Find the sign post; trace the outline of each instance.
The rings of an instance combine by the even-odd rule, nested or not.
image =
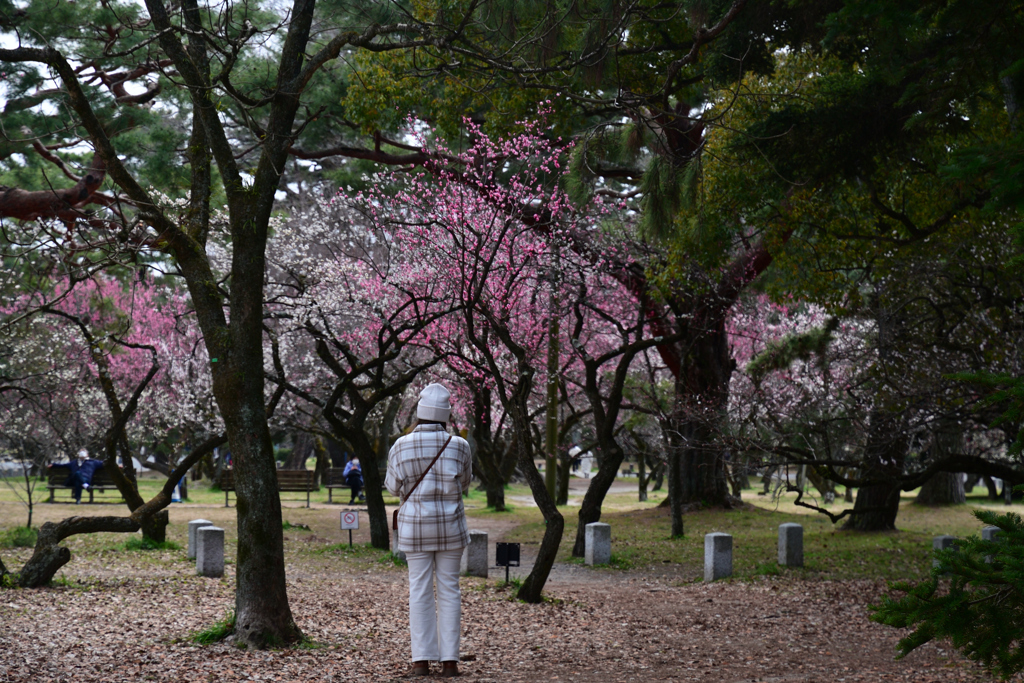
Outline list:
[[[520,543],[504,543],[500,542],[496,544],[496,566],[500,567],[504,566],[506,570],[506,584],[510,582],[509,567],[512,566],[520,567]]]
[[[352,529],[359,529],[359,515],[358,511],[352,511],[348,510],[341,512],[341,529],[350,531],[349,532],[350,549],[353,547]]]

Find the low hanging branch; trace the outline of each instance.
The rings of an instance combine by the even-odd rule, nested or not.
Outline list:
[[[60,190],[46,190],[30,191],[12,187],[0,186],[0,218],[10,218],[27,221],[43,218],[56,218],[69,223],[84,217],[81,208],[90,203],[104,181],[106,170],[105,163],[97,152],[93,157],[86,171],[71,188]]]
[[[48,522],[43,524],[39,531],[34,553],[24,566],[19,576],[19,585],[26,588],[36,588],[48,584],[59,569],[70,561],[71,554],[69,549],[58,544],[63,540],[74,535],[102,532],[131,533],[138,531],[141,527],[139,523],[128,517],[76,517],[68,518],[58,523]]]

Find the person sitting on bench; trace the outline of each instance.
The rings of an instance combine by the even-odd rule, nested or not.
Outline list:
[[[362,477],[361,468],[358,457],[353,457],[346,465],[343,473],[343,477],[346,484],[351,487],[352,492],[351,499],[349,503],[351,505],[355,503],[357,498],[361,501],[365,500],[365,496],[361,492],[364,483]]]
[[[76,504],[80,504],[83,489],[88,489],[97,470],[103,467],[103,461],[89,458],[88,450],[84,448],[77,453],[77,458],[64,463],[54,463],[49,467],[69,467],[70,475],[63,485],[71,487]]]

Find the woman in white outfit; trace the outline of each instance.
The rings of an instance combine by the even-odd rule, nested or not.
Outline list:
[[[413,675],[429,675],[429,661],[442,662],[442,676],[459,676],[458,666],[461,625],[461,598],[459,579],[461,555],[469,540],[461,494],[471,485],[472,461],[468,441],[454,435],[432,466],[427,469],[449,437],[446,430],[450,414],[450,394],[444,386],[435,383],[428,386],[421,392],[417,410],[417,424],[412,433],[397,440],[389,454],[385,487],[403,502],[398,515],[398,549],[405,552],[408,563],[410,591],[409,602]],[[425,470],[426,474],[417,487],[416,484]],[[437,596],[435,604],[434,586],[435,579]]]

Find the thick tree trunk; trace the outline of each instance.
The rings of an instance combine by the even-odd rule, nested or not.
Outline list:
[[[154,514],[144,521],[141,526],[144,537],[149,539],[157,543],[164,543],[166,540],[166,529],[169,523],[169,515],[168,510],[164,509]]]
[[[857,490],[854,512],[849,521],[843,526],[843,530],[868,531],[885,531],[896,530],[895,521],[897,516],[900,497],[900,486],[895,483],[880,483],[862,487]]]
[[[887,414],[880,408],[875,408],[870,415],[869,429],[864,458],[865,466],[863,470],[865,478],[874,482],[858,489],[853,514],[842,529],[861,531],[878,531],[895,530],[895,521],[899,510],[900,490],[898,478],[902,473],[909,440],[904,432],[902,416]]]
[[[236,568],[235,635],[240,641],[259,648],[296,641],[302,636],[293,619],[287,595],[283,549],[282,513],[271,440],[263,405],[262,372],[255,371],[263,366],[261,357],[257,363],[255,358],[241,384],[259,383],[259,387],[239,387],[234,401],[218,396],[228,433],[233,460],[235,481],[238,531]]]
[[[966,502],[966,493],[963,481],[963,475],[956,473],[940,472],[927,481],[921,488],[915,502],[922,505],[939,506],[961,504]],[[964,444],[964,434],[960,425],[951,419],[941,419],[933,426],[930,453],[933,460],[940,460],[945,457],[962,453]]]
[[[599,522],[601,517],[601,508],[603,501],[615,479],[625,455],[622,449],[613,443],[604,453],[598,450],[600,467],[596,476],[592,479],[582,502],[578,515],[578,527],[572,553],[573,557],[585,557],[585,533],[587,524]]]
[[[960,473],[939,472],[926,482],[921,488],[914,503],[930,506],[943,506],[961,504],[966,502],[962,476]]]
[[[492,509],[497,512],[502,512],[506,511],[504,492],[504,487],[500,481],[492,481],[486,485],[485,491],[486,493],[486,503],[487,507]]]
[[[891,407],[893,402],[887,391],[886,385],[882,384],[875,388],[874,405],[868,416],[869,421],[862,468],[862,476],[873,483],[858,489],[853,514],[843,528],[861,531],[895,530],[895,520],[898,513],[900,497],[899,478],[902,474],[910,440],[906,427],[907,411],[902,406]],[[882,303],[880,295],[870,299],[877,328],[876,344],[879,364],[884,368],[894,353],[894,340],[898,338],[904,323],[900,313],[891,310]]]
[[[677,437],[679,456],[679,480],[670,476],[669,485],[677,484],[680,488],[678,496],[679,504],[698,503],[709,506],[727,505],[729,494],[721,437],[724,433],[728,386],[734,364],[729,352],[723,316],[702,328],[696,330],[679,344],[680,356],[685,359],[675,383],[675,408],[673,412],[671,429]]]

